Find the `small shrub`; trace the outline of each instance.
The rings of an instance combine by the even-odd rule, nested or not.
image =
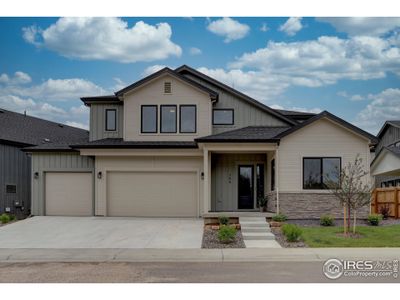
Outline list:
[[[287,216],[283,214],[275,214],[272,218],[273,221],[278,222],[285,222],[287,220]]]
[[[368,223],[372,226],[378,226],[380,222],[382,219],[382,215],[378,214],[370,214],[368,217]]]
[[[234,241],[236,236],[236,230],[235,228],[230,226],[222,225],[219,230],[218,233],[218,238],[220,242],[225,243],[229,243]]]
[[[330,215],[323,215],[322,217],[321,215],[320,221],[320,225],[323,226],[333,226],[334,224],[334,218]]]
[[[12,214],[9,215],[10,221],[15,221],[16,220],[16,216]]]
[[[285,236],[288,242],[295,242],[299,240],[301,236],[302,232],[301,228],[298,226],[294,224],[284,224],[282,227],[282,232]]]
[[[219,216],[218,219],[220,225],[228,225],[229,221],[229,217],[225,216]]]
[[[383,216],[381,217],[385,220],[389,218],[390,214],[390,206],[386,204],[387,205],[382,206],[379,211],[379,213]]]
[[[257,199],[259,206],[259,207],[263,208],[266,208],[267,206],[268,200],[268,196],[259,196]]]
[[[2,224],[8,223],[10,220],[10,218],[8,214],[2,213],[4,214],[0,215],[0,220]]]

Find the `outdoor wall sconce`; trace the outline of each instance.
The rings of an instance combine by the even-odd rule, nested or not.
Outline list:
[[[39,172],[35,172],[34,174],[34,178],[37,179],[39,178]]]
[[[204,180],[204,172],[201,172],[201,180]]]
[[[101,171],[97,173],[97,178],[100,179],[102,178],[102,172]]]

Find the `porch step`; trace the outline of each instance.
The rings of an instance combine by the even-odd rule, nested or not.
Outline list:
[[[243,239],[246,241],[247,240],[275,240],[275,235],[270,232],[242,232]]]
[[[241,230],[244,242],[247,248],[281,248],[279,244],[275,239],[275,235],[272,233],[269,225],[264,217],[239,217],[239,222],[241,225]]]
[[[269,227],[264,227],[266,226],[261,227],[257,227],[245,226],[241,225],[241,231],[244,232],[269,232],[271,231]]]

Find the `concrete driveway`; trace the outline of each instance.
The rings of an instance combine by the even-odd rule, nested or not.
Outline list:
[[[0,227],[0,248],[171,248],[201,248],[203,225],[203,219],[151,218],[122,218],[100,217],[44,217],[38,216]]]

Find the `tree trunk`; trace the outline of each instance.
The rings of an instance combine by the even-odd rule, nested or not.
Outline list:
[[[344,233],[346,236],[347,232],[347,218],[346,211],[347,213],[346,205],[344,202],[343,206],[344,212],[343,219],[343,223],[344,221],[343,226]]]
[[[351,210],[350,203],[348,203],[347,206],[348,211],[347,214],[348,219],[347,222],[347,232],[350,232],[351,224]]]
[[[356,212],[357,212],[355,208],[353,214],[354,215],[353,226],[353,234],[357,233],[356,232]]]

